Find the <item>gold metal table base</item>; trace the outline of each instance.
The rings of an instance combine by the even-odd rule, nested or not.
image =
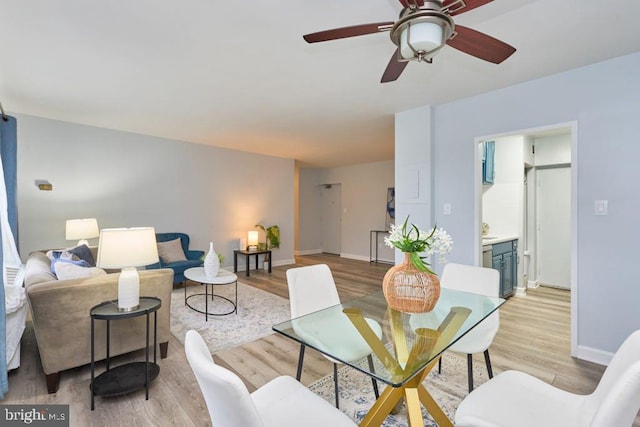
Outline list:
[[[347,308],[343,310],[390,374],[400,381],[405,374],[409,374],[423,363],[430,360],[414,377],[399,387],[388,386],[380,396],[360,424],[360,427],[379,426],[403,398],[406,403],[408,421],[410,427],[424,426],[421,408],[421,403],[440,427],[453,427],[453,424],[425,388],[422,383],[439,359],[438,355],[449,346],[453,338],[471,312],[467,307],[453,307],[437,329],[419,328],[415,330],[415,340],[409,352],[401,313],[389,308],[389,316],[393,339],[395,358],[388,350],[366,322],[360,309]]]
[[[423,381],[435,365],[438,359],[436,359],[428,365],[413,379],[405,384],[401,387],[387,387],[359,425],[361,427],[380,426],[398,403],[404,398],[406,403],[407,415],[409,426],[414,427],[423,426],[424,422],[422,414],[421,405],[422,404],[440,427],[453,427],[453,423],[449,419],[422,384]]]

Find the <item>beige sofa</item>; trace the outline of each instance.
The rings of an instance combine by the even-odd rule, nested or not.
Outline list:
[[[47,383],[48,393],[57,392],[61,371],[91,363],[91,319],[89,313],[90,309],[104,301],[117,299],[117,292],[119,272],[87,278],[58,280],[51,270],[50,260],[44,252],[33,252],[28,257],[25,274],[25,286],[39,352]],[[158,296],[162,301],[162,306],[157,312],[158,324],[157,332],[161,358],[166,358],[170,331],[170,314],[171,294],[173,287],[173,272],[170,268],[156,270],[140,271],[140,296]],[[110,322],[110,356],[118,355],[144,348],[146,334],[145,316]],[[95,320],[95,347],[96,361],[106,359],[106,321]]]

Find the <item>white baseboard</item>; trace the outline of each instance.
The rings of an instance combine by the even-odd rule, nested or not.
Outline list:
[[[321,254],[323,250],[319,249],[313,249],[311,250],[294,251],[294,255],[300,255],[298,256],[308,255]]]
[[[527,287],[523,286],[521,287],[517,287],[516,289],[515,296],[526,296],[527,292],[526,294]]]
[[[540,286],[538,281],[536,280],[534,281],[528,281],[527,284],[527,288],[534,289],[538,288]]]
[[[282,260],[272,261],[272,267],[279,266],[290,265],[295,264],[295,259],[285,259],[287,260]]]
[[[341,252],[340,257],[345,258],[363,261],[369,262],[373,262],[368,257],[360,256],[362,255],[348,254],[342,253]],[[390,264],[392,265],[396,263],[392,260],[390,260],[379,258],[378,259],[378,263]]]
[[[579,359],[602,365],[607,366],[615,354],[608,352],[593,348],[584,346],[578,346],[576,354],[574,356]]]
[[[353,254],[342,253],[341,252],[340,257],[345,258],[363,261],[369,261],[369,259],[370,258],[359,255]]]
[[[295,259],[287,259],[283,260],[272,260],[272,267],[288,265],[295,265]],[[242,272],[246,271],[246,266],[243,259],[241,263],[239,259],[237,270],[238,272]],[[232,272],[233,270],[233,264],[226,266],[222,266],[219,268]],[[250,269],[251,271],[255,270],[255,261],[252,259],[250,262]],[[259,264],[259,270],[262,266],[262,259],[260,259]]]

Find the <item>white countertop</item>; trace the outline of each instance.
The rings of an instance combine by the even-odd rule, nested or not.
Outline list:
[[[487,236],[482,236],[482,244],[483,246],[495,244],[510,241],[519,239],[518,238],[518,236],[514,235],[503,235],[505,236],[497,235],[489,235]]]

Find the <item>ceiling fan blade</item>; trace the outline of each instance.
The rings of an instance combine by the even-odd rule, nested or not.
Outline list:
[[[303,36],[304,40],[309,43],[313,43],[351,37],[386,31],[390,30],[394,23],[393,21],[389,22],[384,22],[365,24],[339,28],[312,33]]]
[[[503,42],[488,35],[464,26],[456,25],[455,30],[456,35],[445,42],[452,47],[483,60],[497,64],[501,63],[513,54],[517,49]]]
[[[467,12],[491,2],[492,0],[445,0],[443,3],[443,9],[446,9],[448,14],[452,16]]]
[[[424,6],[424,0],[399,0],[401,4],[404,8],[408,8],[412,6],[420,7]]]
[[[397,80],[398,78],[404,70],[408,63],[409,62],[403,61],[398,61],[398,50],[396,49],[387,66],[385,70],[381,79],[381,83],[385,83]]]

